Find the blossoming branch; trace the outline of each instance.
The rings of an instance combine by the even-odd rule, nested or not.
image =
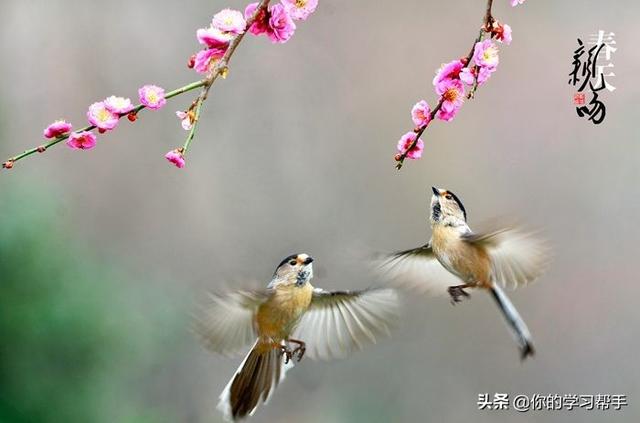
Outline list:
[[[438,100],[433,110],[425,100],[421,100],[414,105],[411,111],[411,117],[415,126],[413,130],[404,134],[398,142],[395,158],[397,169],[401,169],[406,159],[419,159],[424,149],[424,142],[420,138],[432,120],[437,118],[446,122],[453,120],[463,104],[465,97],[472,100],[478,87],[484,84],[496,70],[499,62],[498,48],[493,40],[509,45],[512,39],[512,31],[509,25],[498,22],[492,15],[492,8],[493,0],[488,0],[482,27],[467,56],[442,65],[437,71],[433,83]],[[509,0],[512,7],[524,3],[525,0]],[[465,86],[469,87],[469,92],[465,94]]]
[[[206,76],[202,79],[168,92],[158,86],[150,84],[145,85],[138,90],[139,104],[134,105],[129,98],[112,96],[90,105],[87,112],[87,118],[89,125],[74,131],[72,124],[64,120],[58,120],[49,125],[43,132],[44,137],[48,142],[10,158],[2,164],[2,169],[12,169],[16,162],[35,153],[41,153],[64,140],[69,148],[80,150],[88,150],[96,146],[100,135],[115,129],[125,115],[130,122],[136,122],[142,109],[157,110],[165,106],[168,100],[179,95],[201,88],[200,92],[187,109],[176,112],[182,128],[189,132],[182,146],[168,152],[164,157],[178,168],[185,167],[185,156],[193,140],[203,104],[206,100],[211,87],[218,77],[226,78],[228,71],[228,64],[237,47],[247,32],[256,35],[265,35],[274,43],[286,43],[296,31],[296,21],[306,20],[316,9],[319,0],[282,0],[278,3],[270,5],[270,0],[262,0],[246,6],[244,13],[230,9],[225,9],[215,14],[209,27],[197,30],[196,35],[198,42],[203,45],[203,49],[189,58],[188,67]]]

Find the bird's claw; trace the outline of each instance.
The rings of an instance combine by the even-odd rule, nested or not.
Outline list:
[[[294,350],[293,352],[291,349],[284,345],[280,345],[282,346],[280,347],[281,351],[285,357],[285,364],[288,364],[292,359],[292,358],[296,351]]]
[[[297,361],[300,362],[304,355],[306,351],[306,346],[303,344],[299,346],[292,351],[292,356],[296,356],[297,354]]]
[[[452,305],[454,305],[462,301],[461,297],[470,297],[470,294],[465,291],[464,292],[463,286],[451,286],[448,288],[448,292],[451,297],[451,301]]]

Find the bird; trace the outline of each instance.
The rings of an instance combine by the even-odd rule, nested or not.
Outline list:
[[[313,287],[310,282],[313,276],[313,258],[306,253],[289,255],[277,267],[266,289],[252,290],[240,290],[211,295],[211,302],[196,316],[194,330],[208,350],[230,356],[252,343],[251,349],[219,397],[218,409],[222,412],[226,420],[238,420],[253,414],[260,403],[266,403],[289,369],[306,355],[313,359],[341,358],[369,343],[375,343],[379,337],[389,335],[392,326],[398,315],[398,295],[394,289],[385,287],[353,291],[330,291]]]
[[[423,246],[380,256],[374,261],[376,270],[393,283],[428,294],[449,294],[452,304],[456,304],[471,296],[467,290],[475,289],[488,291],[496,302],[518,344],[522,361],[535,353],[532,337],[526,324],[502,288],[510,285],[514,287],[525,285],[540,276],[546,268],[549,261],[548,248],[545,241],[540,240],[533,234],[514,227],[501,227],[497,225],[482,232],[473,232],[467,223],[467,212],[459,197],[449,190],[432,187],[429,219],[432,232],[429,242]]]

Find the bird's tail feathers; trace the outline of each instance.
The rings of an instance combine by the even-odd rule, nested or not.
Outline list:
[[[503,314],[510,329],[519,346],[521,353],[521,359],[523,360],[527,358],[527,356],[533,356],[535,352],[531,335],[524,321],[512,303],[502,289],[495,282],[490,289],[495,300]]]
[[[260,402],[267,402],[280,381],[284,379],[286,371],[293,366],[293,361],[285,362],[285,357],[281,350],[274,348],[272,344],[262,342],[257,340],[219,397],[218,409],[223,413],[226,420],[236,420],[253,414]]]

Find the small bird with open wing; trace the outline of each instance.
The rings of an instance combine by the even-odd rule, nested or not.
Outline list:
[[[268,401],[278,383],[283,379],[287,370],[293,366],[294,359],[300,361],[305,354],[313,358],[326,359],[342,357],[368,343],[374,343],[381,335],[388,335],[390,325],[398,316],[398,298],[396,292],[390,288],[355,291],[328,291],[314,287],[309,283],[313,275],[312,258],[306,254],[295,254],[284,259],[277,268],[266,289],[254,291],[238,291],[220,295],[211,295],[212,302],[196,321],[195,329],[206,347],[215,352],[226,354],[234,353],[253,342],[253,346],[220,396],[219,408],[227,419],[239,419],[252,414],[260,403]]]
[[[388,256],[377,262],[377,267],[384,276],[399,284],[422,292],[435,294],[448,292],[453,305],[470,296],[466,289],[484,289],[490,292],[498,305],[518,343],[522,359],[534,354],[532,338],[526,324],[500,286],[511,285],[515,287],[529,283],[538,277],[544,270],[548,261],[547,249],[544,243],[533,236],[518,229],[504,228],[475,233],[467,225],[467,213],[460,199],[453,192],[433,187],[431,200],[430,219],[432,234],[430,241],[423,246],[398,252]]]

